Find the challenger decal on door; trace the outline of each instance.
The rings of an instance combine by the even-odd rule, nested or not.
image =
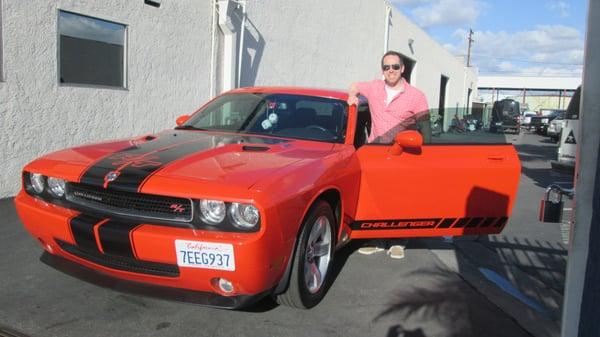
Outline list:
[[[352,238],[403,237],[499,233],[506,223],[516,195],[520,165],[516,152],[511,144],[485,145],[425,145],[414,151],[406,151],[397,155],[390,154],[389,146],[367,145],[360,148],[357,153],[361,167],[360,191],[355,221],[351,224]]]

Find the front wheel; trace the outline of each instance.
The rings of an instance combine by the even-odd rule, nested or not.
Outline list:
[[[293,263],[288,287],[285,292],[277,296],[278,303],[288,306],[303,309],[308,309],[318,304],[324,296],[329,282],[333,257],[334,239],[335,241],[334,223],[335,219],[330,206],[327,202],[319,200],[311,209],[303,224],[296,247],[292,263]]]

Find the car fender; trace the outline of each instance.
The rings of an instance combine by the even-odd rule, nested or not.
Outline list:
[[[317,193],[315,193],[310,202],[305,209],[302,218],[301,226],[298,226],[298,231],[289,252],[285,271],[278,284],[273,291],[273,294],[278,294],[283,292],[287,289],[291,272],[291,268],[293,264],[294,253],[298,244],[299,235],[302,229],[302,225],[314,206],[316,205],[316,201],[320,199],[326,193],[330,191],[337,191],[341,195],[340,190],[333,186],[322,187]],[[334,238],[337,242],[338,235],[341,225],[341,221],[339,218],[343,212],[342,198],[340,196],[339,201],[340,212],[338,216],[334,208],[333,210],[336,223],[334,225],[336,231]]]

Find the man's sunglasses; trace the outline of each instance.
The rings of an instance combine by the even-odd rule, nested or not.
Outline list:
[[[388,71],[391,67],[394,70],[398,70],[402,67],[401,66],[400,64],[385,64],[382,66],[382,70],[384,71]]]

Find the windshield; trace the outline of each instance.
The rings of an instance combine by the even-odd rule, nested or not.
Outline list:
[[[347,116],[346,103],[341,100],[309,96],[286,94],[271,94],[243,93],[241,94],[229,94],[219,97],[190,118],[186,123],[178,128],[185,129],[198,129],[210,131],[222,131],[263,135],[341,143],[344,141]]]

